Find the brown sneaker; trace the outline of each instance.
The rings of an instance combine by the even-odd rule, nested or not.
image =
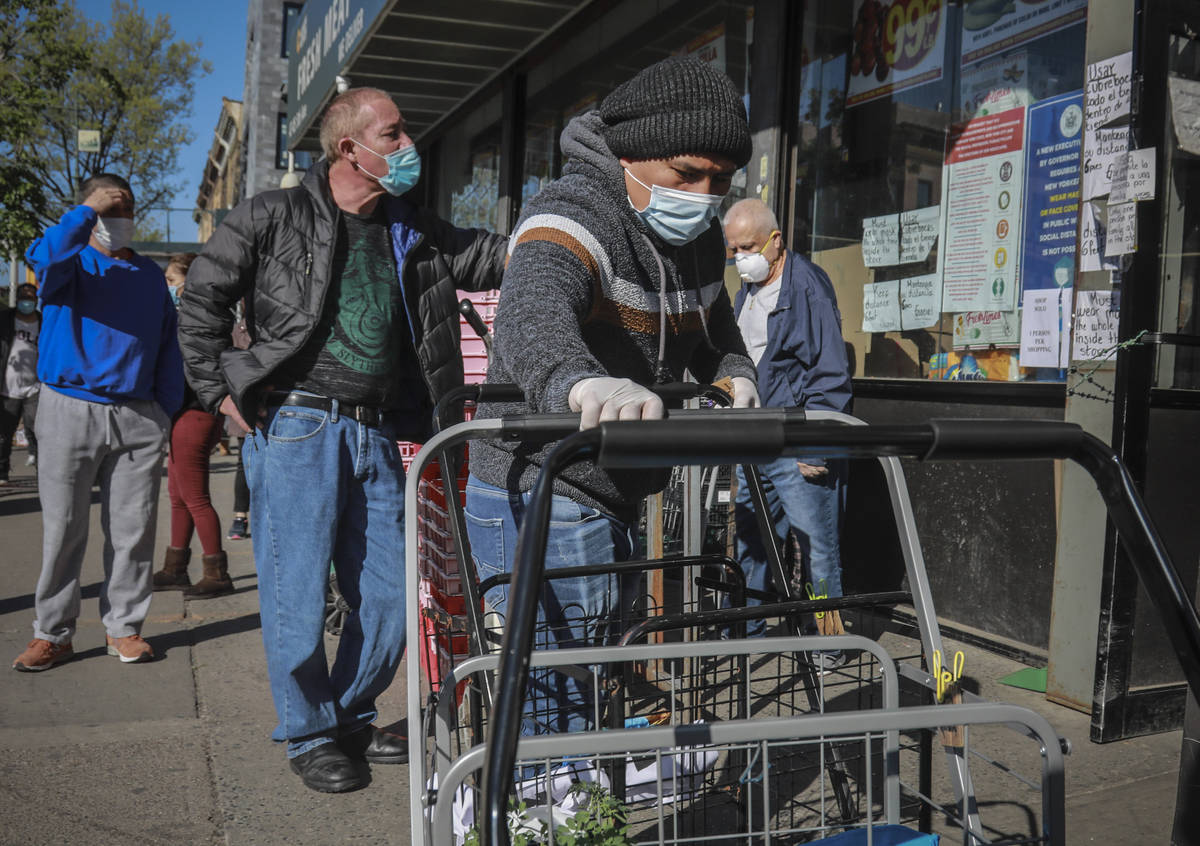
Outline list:
[[[150,645],[137,634],[125,637],[115,638],[106,635],[107,655],[119,657],[121,663],[139,663],[153,660],[154,654]]]
[[[58,664],[70,660],[74,655],[71,643],[58,644],[47,640],[35,638],[27,646],[25,650],[13,662],[13,669],[22,672],[34,672],[46,670]]]

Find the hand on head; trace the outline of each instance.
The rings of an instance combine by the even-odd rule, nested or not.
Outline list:
[[[113,216],[119,216],[132,217],[133,207],[133,198],[128,192],[116,187],[99,186],[84,200],[83,204],[93,209],[100,217]]]

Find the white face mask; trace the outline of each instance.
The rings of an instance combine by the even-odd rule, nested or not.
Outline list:
[[[98,242],[107,249],[114,252],[128,247],[132,240],[134,229],[134,222],[133,218],[108,217],[99,217],[92,233]]]
[[[734,258],[740,278],[745,282],[752,283],[759,283],[766,280],[770,271],[770,263],[763,253],[776,233],[773,229],[766,242],[759,251],[752,253],[737,253]]]

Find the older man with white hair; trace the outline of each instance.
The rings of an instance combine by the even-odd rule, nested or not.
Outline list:
[[[763,406],[846,412],[851,404],[851,379],[834,289],[824,270],[786,247],[776,217],[767,205],[757,199],[746,199],[732,205],[724,217],[725,237],[744,285],[735,299],[736,318],[750,356],[756,365],[758,389]],[[792,573],[794,583],[813,586],[814,595],[842,596],[839,536],[844,508],[847,461],[841,460],[798,462],[788,457],[760,467],[772,522],[781,538],[791,531],[800,547],[803,572]],[[739,491],[736,503],[737,555],[751,588],[762,590],[768,586],[766,555],[749,495],[739,468]],[[837,666],[842,660],[838,653],[822,652],[816,655],[825,670]]]

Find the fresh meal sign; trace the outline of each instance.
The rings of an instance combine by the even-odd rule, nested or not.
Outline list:
[[[880,0],[855,0],[856,9],[846,106],[855,106],[911,87],[941,79],[945,44],[944,0],[895,0],[891,3]]]

